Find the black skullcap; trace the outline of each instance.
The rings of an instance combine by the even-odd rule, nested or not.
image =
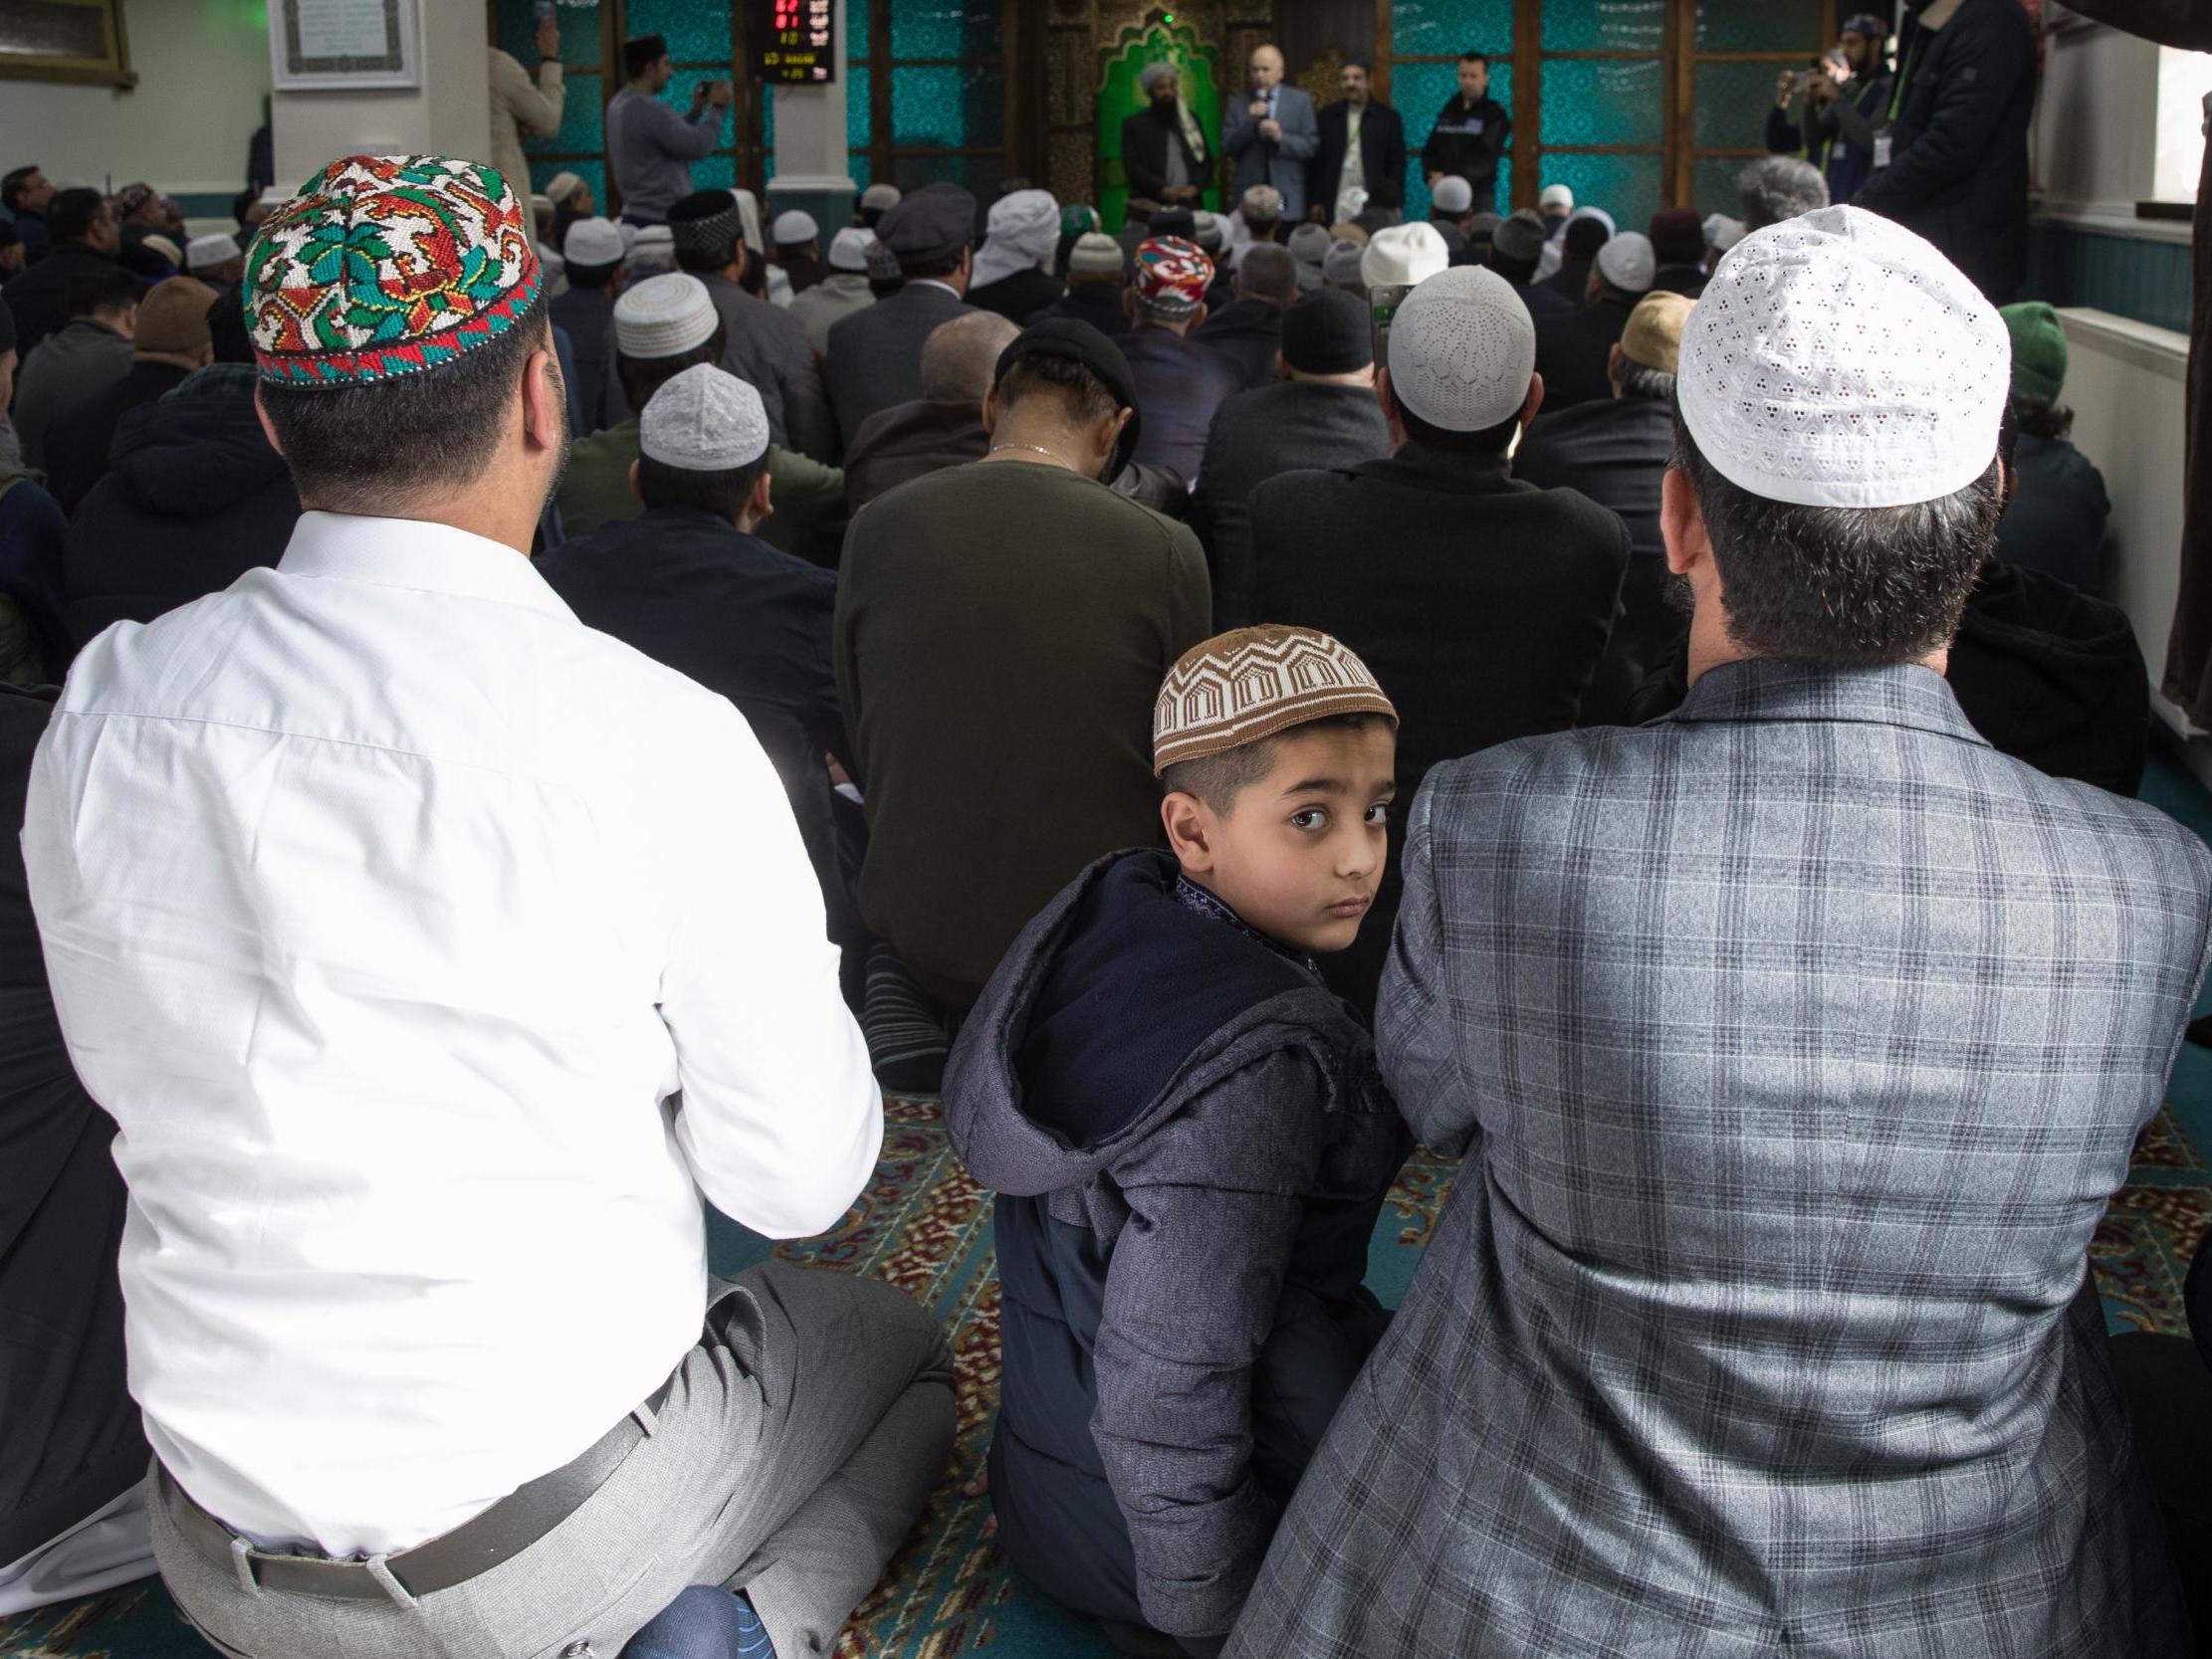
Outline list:
[[[1287,309],[1282,316],[1280,346],[1288,366],[1306,374],[1335,374],[1353,372],[1374,362],[1369,307],[1343,289],[1325,288],[1304,296]]]
[[[1132,411],[1108,475],[1108,483],[1124,468],[1137,445],[1141,423],[1136,386],[1125,356],[1116,343],[1092,324],[1072,318],[1048,318],[1031,324],[1004,348],[995,366],[993,379],[995,390],[1016,363],[1028,358],[1046,357],[1079,363],[1106,385],[1117,406]]]
[[[903,271],[936,269],[956,261],[962,250],[974,243],[978,203],[968,189],[940,180],[913,192],[885,212],[877,227],[878,238],[898,260]]]
[[[666,220],[673,244],[679,252],[702,255],[733,254],[744,233],[739,198],[727,187],[696,191],[676,201],[667,209]]]
[[[626,78],[634,80],[661,58],[669,54],[665,38],[657,33],[632,38],[625,42],[622,49],[622,61]]]
[[[1153,213],[1148,222],[1148,235],[1153,239],[1178,238],[1195,243],[1198,239],[1195,212],[1187,207],[1167,207]]]

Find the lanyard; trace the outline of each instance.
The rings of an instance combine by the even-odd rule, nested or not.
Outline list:
[[[1925,29],[1916,31],[1914,43],[1908,64],[1902,65],[1894,85],[1887,115],[1889,125],[1895,122],[1903,94],[1912,75],[1923,58],[1926,47]]]

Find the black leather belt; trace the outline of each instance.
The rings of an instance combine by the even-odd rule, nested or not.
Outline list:
[[[646,1433],[634,1413],[621,1419],[600,1440],[567,1465],[531,1481],[462,1526],[411,1549],[384,1557],[384,1565],[407,1594],[420,1598],[466,1581],[524,1551],[568,1517],[610,1477]],[[389,1592],[364,1560],[267,1552],[248,1545],[244,1555],[257,1584],[271,1590],[343,1600],[389,1599]],[[233,1574],[236,1535],[186,1494],[163,1468],[157,1480],[168,1515],[184,1539],[216,1569]],[[673,1375],[639,1409],[656,1416],[673,1387]]]

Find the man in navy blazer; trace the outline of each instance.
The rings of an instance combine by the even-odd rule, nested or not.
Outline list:
[[[1303,219],[1307,200],[1306,169],[1319,148],[1319,131],[1311,96],[1284,83],[1284,59],[1273,44],[1254,48],[1249,61],[1249,97],[1230,102],[1224,120],[1223,149],[1235,162],[1230,198],[1257,184],[1270,184],[1282,194],[1284,219],[1293,223]]]

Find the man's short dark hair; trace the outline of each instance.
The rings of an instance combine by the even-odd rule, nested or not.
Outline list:
[[[900,258],[899,262],[902,278],[907,281],[948,278],[958,271],[962,259],[969,249],[965,243],[949,257],[930,255]]]
[[[83,242],[106,210],[106,198],[97,190],[79,187],[58,191],[51,201],[46,216],[51,237],[56,244]]]
[[[715,332],[693,350],[665,357],[635,358],[616,350],[616,375],[632,413],[641,413],[653,394],[684,369],[701,364],[719,364],[726,348],[728,326],[718,322]]]
[[[1623,397],[1672,403],[1676,399],[1677,375],[1624,357],[1621,368],[1621,391]]]
[[[1057,399],[1069,419],[1081,425],[1106,420],[1118,413],[1120,406],[1112,389],[1087,367],[1066,357],[1041,355],[1017,357],[996,384],[997,400],[1001,410],[1014,407],[1030,396],[1044,391]]]
[[[11,213],[19,209],[21,200],[31,179],[40,173],[41,169],[36,163],[15,168],[0,176],[0,205],[4,205]]]
[[[65,291],[68,313],[74,318],[119,311],[139,302],[144,288],[136,277],[119,265],[87,263],[86,268],[72,273]]]
[[[498,447],[525,365],[533,353],[553,348],[546,306],[541,304],[506,333],[438,367],[346,389],[282,387],[263,381],[258,397],[304,497],[313,496],[321,507],[342,512],[383,513],[394,498],[466,484],[482,475]]]
[[[1980,477],[1957,493],[1919,504],[1884,508],[1811,507],[1761,499],[1727,479],[1705,459],[1678,413],[1670,468],[1683,474],[1693,492],[1713,550],[1729,635],[1759,656],[1847,669],[1913,662],[1949,645],[1993,543],[2003,502],[2001,469],[1995,457]]]
[[[638,461],[638,493],[646,508],[687,507],[704,511],[736,523],[757,481],[768,471],[770,452],[765,449],[760,457],[742,468],[718,471],[699,471],[677,468],[641,454]]]
[[[232,199],[231,210],[235,222],[242,229],[247,228],[247,215],[259,199],[260,192],[251,186],[238,192]]]
[[[565,266],[564,274],[571,289],[594,290],[604,289],[621,267],[621,260],[600,265],[581,265],[570,263]]]
[[[1477,51],[1470,51],[1460,54],[1458,63],[1476,63],[1481,65],[1487,70],[1490,66],[1490,60],[1487,54]]]
[[[1276,753],[1287,739],[1307,732],[1335,728],[1363,730],[1375,726],[1389,726],[1390,721],[1380,713],[1363,712],[1324,717],[1219,752],[1171,764],[1160,773],[1165,792],[1193,794],[1219,816],[1230,816],[1239,795],[1247,788],[1265,779],[1275,763]]]
[[[1593,216],[1572,220],[1563,231],[1563,253],[1565,258],[1591,260],[1612,236],[1603,222]]]
[[[1490,428],[1467,431],[1448,429],[1434,424],[1413,413],[1398,396],[1394,387],[1393,394],[1409,439],[1436,449],[1471,455],[1496,455],[1504,453],[1520,426],[1519,411]]]
[[[669,55],[668,45],[662,36],[655,34],[637,37],[624,42],[622,49],[622,63],[626,80],[636,80],[661,59]]]
[[[1512,258],[1498,249],[1492,242],[1487,258],[1488,265],[1498,276],[1511,283],[1526,284],[1533,281],[1538,264],[1534,259],[1524,260]]]

